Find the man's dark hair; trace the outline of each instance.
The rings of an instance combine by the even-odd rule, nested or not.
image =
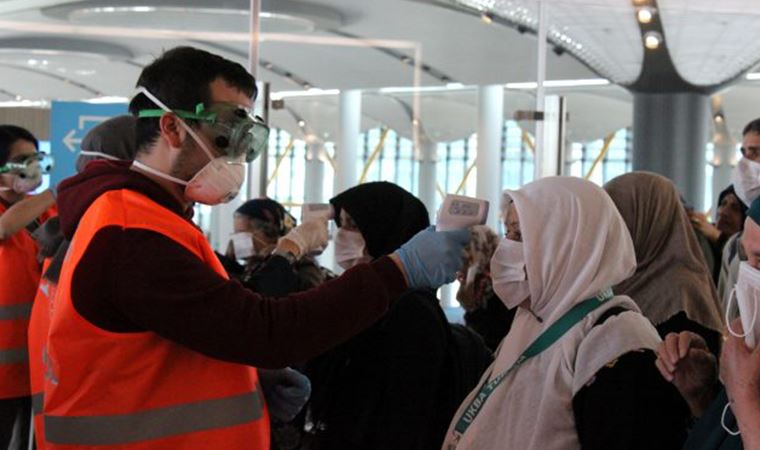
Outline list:
[[[4,165],[7,163],[10,156],[11,148],[16,141],[21,140],[25,140],[34,144],[35,149],[39,150],[39,143],[32,133],[25,129],[14,125],[0,125],[0,166]]]
[[[136,84],[145,88],[167,106],[175,110],[195,111],[198,102],[208,106],[211,101],[210,83],[219,78],[253,98],[258,94],[254,77],[241,65],[217,55],[191,47],[177,47],[166,52],[148,66],[144,68]],[[151,146],[160,134],[159,118],[143,118],[138,120],[136,128],[136,145],[139,153]],[[136,116],[140,110],[161,108],[141,93],[133,98],[129,106],[130,113]],[[194,120],[187,123],[193,124]]]
[[[742,133],[742,137],[750,133],[760,134],[760,118],[759,118],[752,121],[748,124],[745,127]]]

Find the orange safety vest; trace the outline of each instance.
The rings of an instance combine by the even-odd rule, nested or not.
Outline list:
[[[38,257],[38,247],[28,230],[23,229],[7,239],[0,240],[0,399],[30,396],[27,342],[27,333],[30,314],[41,274],[41,269]],[[56,214],[53,206],[38,219],[42,222]],[[0,202],[0,214],[6,213],[7,207]]]
[[[73,305],[71,287],[73,275],[88,245],[99,230],[112,226],[153,231],[161,234],[181,245],[222,276],[227,275],[202,232],[191,223],[141,194],[125,189],[104,193],[88,209],[81,220],[66,255],[53,304],[48,341],[48,354],[51,367],[45,383],[44,418],[46,448],[58,450],[81,449],[99,449],[141,450],[154,449],[190,450],[268,450],[270,437],[269,416],[255,368],[210,358],[151,332],[119,333],[107,331],[92,324],[78,314]]]
[[[45,373],[50,364],[46,364],[47,354],[46,345],[50,319],[50,305],[53,300],[57,285],[42,277],[37,292],[32,308],[29,326],[28,339],[30,379],[36,449],[45,450],[42,409],[44,396]],[[43,264],[42,275],[46,272],[53,258],[46,258]]]

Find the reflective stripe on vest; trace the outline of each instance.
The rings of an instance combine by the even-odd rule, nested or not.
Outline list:
[[[37,393],[32,395],[32,409],[34,413],[34,415],[39,415],[42,411],[44,403],[44,393]]]
[[[87,416],[65,417],[46,415],[44,421],[46,440],[50,443],[73,445],[119,445],[169,437],[182,434],[239,425],[263,418],[263,403],[258,391],[236,396],[162,408],[130,414],[102,416]]]
[[[22,304],[8,305],[4,306],[0,305],[0,320],[28,319],[30,316],[32,307],[32,303],[24,303]]]
[[[25,347],[12,349],[0,350],[0,364],[14,364],[26,362],[28,361],[28,349]]]

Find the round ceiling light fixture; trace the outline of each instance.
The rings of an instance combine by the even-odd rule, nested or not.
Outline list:
[[[651,50],[655,50],[659,48],[663,41],[663,37],[662,34],[656,31],[650,31],[645,33],[643,37],[644,41],[644,45],[647,49]]]
[[[655,9],[649,6],[643,6],[637,10],[637,19],[640,23],[645,24],[649,24],[654,19]]]

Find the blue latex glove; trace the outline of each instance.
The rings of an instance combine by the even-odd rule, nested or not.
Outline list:
[[[430,288],[435,289],[443,285],[454,281],[458,270],[462,267],[464,249],[470,240],[471,234],[469,230],[459,230],[440,232],[436,232],[433,226],[420,232],[395,252],[403,265],[410,288]]]
[[[311,392],[311,385],[309,380],[306,376],[291,368],[285,368],[276,370],[258,369],[259,378],[267,403],[270,414],[273,418],[281,422],[290,422],[296,417],[309,399]]]

